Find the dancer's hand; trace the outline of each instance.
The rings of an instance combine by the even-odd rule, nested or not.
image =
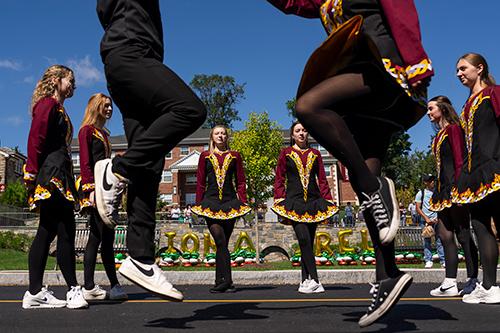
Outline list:
[[[412,88],[415,92],[418,95],[424,95],[427,89],[430,84],[431,78],[429,77],[427,78],[425,78],[422,80],[417,81],[411,84]]]

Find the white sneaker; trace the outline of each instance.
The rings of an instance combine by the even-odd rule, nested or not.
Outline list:
[[[112,159],[104,159],[96,162],[94,170],[95,180],[95,187],[96,205],[100,216],[104,223],[110,228],[114,228],[118,221],[118,209],[121,202],[121,198],[128,182],[128,180],[112,172]]]
[[[482,285],[482,283],[477,283],[476,287],[472,293],[463,296],[462,301],[466,303],[473,304],[478,304],[482,303],[491,304],[500,303],[500,287],[496,286],[492,286],[487,291]]]
[[[164,298],[176,301],[183,301],[183,294],[172,286],[158,265],[154,264],[150,265],[142,263],[128,256],[122,263],[118,271],[126,278],[151,292],[155,293]]]
[[[82,288],[79,286],[72,286],[70,290],[67,293],[66,299],[67,303],[67,308],[74,309],[87,308],[88,304],[85,299],[83,295]]]
[[[438,287],[430,291],[430,295],[432,296],[441,297],[453,297],[458,296],[460,295],[458,289],[456,281],[456,279],[445,278],[445,279],[442,284]]]
[[[308,286],[311,280],[309,279],[307,279],[300,283],[298,290],[299,293],[308,293]]]
[[[311,279],[312,280],[308,280],[304,281],[304,285],[300,289],[299,287],[299,292],[306,294],[318,293],[322,293],[326,291],[325,290],[321,283]]]
[[[93,289],[89,290],[82,288],[83,294],[85,300],[102,300],[106,299],[107,294],[105,290],[100,287],[99,285],[95,285]]]
[[[433,266],[433,262],[431,261],[427,261],[425,264],[424,268],[432,268]]]
[[[35,295],[33,295],[28,291],[25,292],[22,303],[22,307],[25,309],[48,308],[61,308],[66,306],[66,301],[57,299],[53,294],[53,292],[44,287]]]

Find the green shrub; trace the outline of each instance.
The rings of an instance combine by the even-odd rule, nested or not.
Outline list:
[[[28,252],[34,238],[30,236],[23,234],[17,234],[9,231],[7,232],[0,232],[0,248],[6,249],[10,249],[24,252]]]

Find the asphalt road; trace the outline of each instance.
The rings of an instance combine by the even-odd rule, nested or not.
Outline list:
[[[0,332],[35,332],[39,333],[70,332],[216,332],[258,333],[279,332],[370,332],[383,331],[456,332],[500,332],[500,305],[471,305],[463,303],[460,298],[434,298],[429,296],[429,291],[433,285],[415,283],[391,312],[377,323],[361,330],[357,323],[369,304],[369,285],[326,286],[326,293],[313,295],[301,295],[296,290],[296,286],[242,286],[233,294],[209,294],[207,286],[177,286],[186,294],[184,303],[173,303],[162,300],[134,286],[124,286],[130,297],[128,302],[120,303],[107,301],[93,302],[88,310],[52,309],[23,310],[21,306],[21,300],[26,287],[0,287]],[[62,299],[66,292],[63,287],[53,287],[55,295]]]

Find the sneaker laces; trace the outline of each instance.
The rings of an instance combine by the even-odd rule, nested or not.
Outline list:
[[[374,310],[376,301],[377,300],[378,292],[380,284],[378,283],[370,283],[371,287],[372,286],[370,290],[370,294],[372,294],[372,302],[370,306],[368,308],[368,312],[372,312]]]
[[[360,210],[364,211],[365,210],[371,208],[372,210],[372,214],[375,219],[377,228],[383,225],[387,225],[389,222],[389,217],[386,209],[382,201],[379,191],[377,191],[370,195],[362,193],[366,199],[360,206]]]

